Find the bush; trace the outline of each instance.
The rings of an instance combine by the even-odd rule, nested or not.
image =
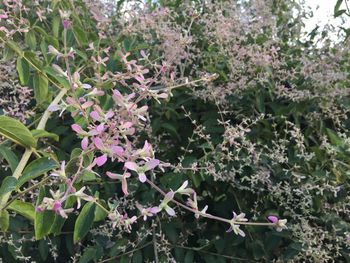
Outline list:
[[[350,142],[348,136],[349,41],[347,37],[336,43],[326,35],[334,29],[314,30],[305,36],[303,32],[303,22],[307,16],[306,8],[290,0],[212,1],[158,1],[154,3],[132,5],[131,1],[42,1],[17,1],[0,2],[0,33],[3,57],[2,64],[0,133],[3,137],[0,147],[1,162],[0,223],[3,233],[0,237],[3,262],[105,262],[118,260],[127,262],[349,262],[350,235],[349,184],[348,162]],[[340,12],[341,0],[334,9],[336,17],[348,13]]]

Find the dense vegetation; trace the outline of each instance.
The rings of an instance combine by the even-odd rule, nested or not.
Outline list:
[[[310,15],[307,8],[294,0],[229,0],[149,1],[145,4],[128,1],[58,0],[0,0],[0,141],[0,259],[7,262],[350,262],[350,172],[350,130],[349,115],[350,29],[346,27],[317,27],[311,32],[304,32],[304,23]],[[333,16],[340,17],[350,16],[346,0],[337,0]]]

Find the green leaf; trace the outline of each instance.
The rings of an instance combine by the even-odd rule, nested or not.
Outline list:
[[[17,179],[15,177],[11,176],[6,176],[2,182],[0,189],[0,196],[1,196],[9,192],[11,192],[16,189]]]
[[[52,68],[53,67],[45,67],[44,70],[44,72],[56,79],[64,88],[69,89],[70,89],[70,85],[67,79],[61,76],[55,72]]]
[[[16,63],[16,67],[20,81],[21,85],[27,85],[27,84],[29,80],[30,75],[29,66],[28,62],[23,58],[22,57],[18,57]]]
[[[10,40],[6,42],[7,46],[8,46],[20,56],[22,57],[23,56],[23,52],[21,48],[19,47],[17,43],[11,40]]]
[[[335,7],[334,8],[334,15],[336,18],[335,14],[338,12],[343,1],[344,0],[338,0],[336,3]]]
[[[25,51],[23,54],[24,57],[29,61],[37,68],[41,68],[41,64],[42,64],[41,62],[35,53],[31,51]]]
[[[44,262],[47,258],[49,253],[49,246],[47,240],[42,239],[39,243],[38,248],[40,255]]]
[[[338,11],[334,13],[334,16],[335,18],[340,16],[345,13],[346,13],[346,10],[344,9],[340,10],[338,10]]]
[[[52,233],[55,235],[59,235],[61,232],[61,230],[66,220],[66,218],[64,218],[59,215],[55,215],[55,218],[53,223],[50,229],[50,233]],[[72,208],[74,204],[76,201],[76,197],[74,196],[70,196],[66,201],[64,205],[64,209]]]
[[[18,164],[18,159],[17,157],[9,147],[6,147],[2,145],[0,145],[0,154],[7,162],[10,166],[12,172],[14,172]]]
[[[140,250],[137,250],[133,255],[132,259],[132,263],[142,263],[143,261],[142,252],[141,254]]]
[[[34,30],[30,30],[26,35],[25,33],[25,43],[29,46],[31,50],[35,50],[36,48],[37,43],[35,34]]]
[[[194,262],[194,255],[193,250],[192,252],[191,250],[187,252],[184,259],[184,263],[190,263]]]
[[[171,124],[169,123],[162,123],[161,126],[162,127],[170,133],[171,135],[175,137],[179,140],[181,140],[180,136],[177,131],[175,127]]]
[[[84,252],[82,256],[79,261],[79,263],[88,263],[94,260],[96,256],[97,250],[95,247],[88,247]]]
[[[32,221],[36,220],[35,219],[35,210],[33,205],[29,203],[24,202],[20,200],[14,200],[8,207],[8,209],[13,211],[23,216]]]
[[[42,104],[45,102],[47,102],[48,92],[48,81],[47,76],[44,75],[40,73],[36,73],[33,80],[34,93],[37,104]]]
[[[21,145],[25,147],[35,147],[36,143],[35,139],[28,129],[20,122],[18,120],[5,116],[0,116],[0,134],[11,140],[16,143]]]
[[[72,29],[73,31],[73,33],[76,39],[80,46],[81,45],[87,44],[88,41],[86,35],[86,31],[81,28],[81,27],[77,25],[73,25]]]
[[[76,221],[75,224],[73,237],[74,243],[76,243],[83,239],[85,236],[89,231],[93,223],[96,205],[95,203],[89,202],[85,204]]]
[[[0,213],[0,227],[2,230],[3,231],[7,231],[9,226],[9,214],[7,210],[1,210]]]
[[[58,38],[59,34],[60,24],[61,24],[61,20],[59,16],[55,16],[52,20],[52,26],[53,36],[56,38]]]
[[[41,175],[58,167],[58,165],[56,161],[47,157],[42,157],[31,162],[24,170],[21,177],[18,179],[17,188],[19,188],[24,184],[30,180],[34,179]]]
[[[55,216],[53,212],[45,210],[46,211],[40,212],[35,212],[35,219],[34,223],[35,237],[36,240],[40,240],[43,237],[50,233],[49,232]],[[40,188],[39,195],[37,202],[37,205],[41,204],[41,203],[43,199],[46,195],[46,190],[44,186]]]
[[[48,132],[44,130],[38,129],[33,129],[35,130],[31,130],[31,132],[33,136],[35,139],[42,138],[51,138],[56,141],[59,141],[59,136],[57,134]]]
[[[97,206],[95,210],[94,218],[94,222],[100,221],[105,219],[107,216],[107,215],[106,211],[101,208],[102,207]]]
[[[328,136],[331,143],[336,146],[339,146],[343,145],[343,142],[341,138],[340,139],[336,132],[328,128],[326,128],[326,132]]]

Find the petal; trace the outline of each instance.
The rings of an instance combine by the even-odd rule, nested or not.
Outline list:
[[[123,154],[124,153],[124,149],[122,147],[118,146],[111,146],[111,150],[113,154],[115,154],[119,156]]]
[[[122,190],[126,197],[129,193],[128,192],[128,188],[127,181],[125,177],[123,177],[122,182]]]
[[[157,159],[151,159],[153,160],[148,161],[145,165],[144,167],[146,171],[152,170],[153,169],[157,166],[159,165],[160,161]]]
[[[155,214],[161,211],[161,209],[157,206],[153,207],[152,207],[148,209],[149,212],[153,214]]]
[[[105,164],[107,160],[107,155],[105,154],[96,158],[95,159],[97,166],[99,166],[99,167]]]
[[[138,165],[134,162],[125,162],[124,167],[125,167],[130,170],[135,171],[137,171],[139,169]]]
[[[121,180],[123,179],[123,175],[114,173],[107,171],[106,174],[109,178],[116,180],[119,179],[117,180]]]
[[[92,139],[97,149],[102,150],[104,149],[104,147],[102,139],[98,137],[95,137]]]
[[[174,198],[174,192],[173,191],[169,191],[165,196],[163,201],[164,203],[168,203],[170,201]]]
[[[84,137],[82,141],[81,142],[81,148],[84,150],[86,150],[88,146],[88,141],[89,143],[88,138],[89,137]]]
[[[139,173],[139,178],[140,182],[144,183],[145,181],[146,183],[147,178],[145,174],[143,173]]]
[[[279,220],[277,216],[271,215],[267,217],[268,221],[270,221],[272,223],[276,224],[278,221]]]
[[[83,131],[81,127],[77,124],[72,124],[71,127],[76,133],[81,134]]]
[[[96,121],[99,121],[100,117],[100,116],[97,111],[93,111],[90,113],[90,117]]]
[[[101,124],[96,127],[96,131],[100,133],[104,131],[104,124],[103,123]]]
[[[165,209],[167,213],[171,216],[175,216],[175,210],[170,207],[171,206],[166,206]]]
[[[88,101],[86,102],[81,105],[82,109],[85,109],[91,107],[94,103],[92,101]]]

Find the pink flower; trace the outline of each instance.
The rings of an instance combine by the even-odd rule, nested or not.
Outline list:
[[[153,207],[145,208],[141,206],[138,202],[136,202],[136,206],[139,210],[140,211],[142,216],[143,216],[144,221],[148,220],[147,219],[147,217],[151,217],[155,215],[156,214],[162,210],[158,207]]]
[[[159,165],[160,161],[156,159],[153,159],[149,161],[142,167],[138,166],[135,162],[127,162],[123,165],[128,169],[134,171],[137,173],[138,173],[139,179],[143,184],[147,179],[145,173],[145,172],[153,169],[157,166]]]
[[[114,173],[108,171],[106,174],[109,178],[116,180],[116,179],[121,180],[122,184],[122,190],[125,196],[126,194],[126,197],[129,193],[128,194],[127,178],[128,178],[132,175],[129,173],[127,173],[127,172],[122,175]]]
[[[174,196],[174,192],[172,191],[171,191],[167,193],[159,206],[159,207],[162,211],[163,209],[171,216],[175,216],[175,212],[173,208],[171,208],[168,204],[172,199],[173,201]]]

